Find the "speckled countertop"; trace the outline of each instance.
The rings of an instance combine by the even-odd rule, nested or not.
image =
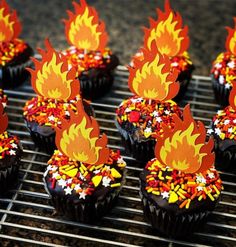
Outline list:
[[[233,27],[233,16],[236,15],[236,4],[235,0],[172,0],[171,5],[173,9],[180,12],[185,22],[189,27],[189,33],[191,41],[189,51],[191,58],[196,66],[195,74],[208,75],[212,61],[216,57],[218,53],[224,50],[224,44],[227,33],[225,29],[227,25]],[[148,15],[156,19],[156,7],[163,9],[164,0],[88,0],[87,2],[95,7],[99,13],[100,18],[105,21],[108,33],[110,37],[109,42],[109,46],[119,57],[122,64],[128,63],[131,57],[142,44],[143,36],[142,26],[148,26]],[[64,33],[64,25],[61,19],[67,18],[66,9],[72,9],[71,0],[9,0],[8,2],[13,8],[17,9],[23,24],[23,29],[21,37],[31,44],[33,48],[40,47],[44,47],[44,41],[45,37],[49,37],[53,45],[58,49],[64,49],[67,45]]]

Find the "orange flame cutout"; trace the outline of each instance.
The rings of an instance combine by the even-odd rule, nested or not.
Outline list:
[[[46,51],[39,49],[43,60],[39,61],[34,58],[31,59],[35,64],[35,70],[28,68],[28,71],[30,71],[32,77],[31,82],[32,82],[32,86],[37,94],[47,98],[51,98],[57,100],[67,100],[75,98],[80,92],[80,85],[79,81],[75,79],[76,77],[76,70],[72,67],[68,72],[68,64],[67,59],[63,55],[56,52],[52,47],[49,41],[45,40]]]
[[[178,76],[178,71],[173,69],[170,74],[171,64],[169,58],[165,55],[162,56],[158,51],[156,46],[154,42],[153,43],[150,51],[145,50],[147,49],[142,49],[144,58],[141,62],[138,58],[134,58],[134,67],[128,67],[130,73],[129,80],[129,87],[132,92],[138,96],[150,99],[163,101],[172,99],[178,93],[179,89],[179,84],[176,80]]]
[[[7,128],[8,124],[8,118],[6,114],[5,112],[4,114],[4,108],[1,102],[0,104],[0,134],[4,132]]]
[[[74,46],[80,49],[93,50],[103,50],[106,46],[108,40],[108,36],[105,30],[105,25],[103,21],[99,21],[98,15],[95,9],[87,5],[86,0],[81,0],[81,6],[75,2],[73,3],[75,10],[75,14],[68,10],[69,20],[64,20],[65,24],[65,32],[68,42]]]
[[[229,101],[231,107],[236,111],[236,83],[235,82],[232,84],[233,86],[230,92]]]
[[[18,19],[16,11],[14,11],[11,13],[10,9],[5,0],[1,0],[0,5],[0,43],[3,42],[8,42],[14,39],[15,38],[17,38],[21,31],[21,25]]]
[[[150,29],[145,28],[145,32],[144,41],[145,45],[149,49],[151,49],[151,44],[155,39],[158,49],[161,54],[165,54],[170,57],[176,56],[181,54],[186,51],[189,45],[188,28],[187,26],[182,27],[182,18],[178,12],[174,12],[170,7],[169,1],[166,0],[165,5],[165,12],[163,12],[159,9],[157,9],[158,20],[156,21],[150,18]]]
[[[199,121],[200,122],[195,122],[191,115],[190,107],[188,104],[183,111],[183,121],[178,116],[174,116],[175,126],[172,132],[166,125],[164,128],[164,133],[163,137],[157,137],[157,144],[155,147],[155,154],[158,160],[165,165],[178,170],[188,173],[203,172],[208,169],[214,164],[214,160],[215,156],[212,151],[214,144],[213,140],[211,138],[206,144],[206,131],[203,123]]]
[[[231,53],[236,56],[236,16],[234,19],[235,25],[234,29],[230,28],[231,27],[226,27],[226,28],[228,31],[228,35],[226,41],[226,50],[230,52]]]
[[[106,147],[107,143],[107,137],[104,133],[100,138],[100,133],[98,123],[93,117],[89,117],[84,111],[82,103],[78,101],[77,108],[77,112],[80,113],[76,115],[72,110],[70,113],[70,120],[68,121],[64,120],[62,123],[61,129],[56,129],[56,144],[59,151],[70,158],[70,159],[79,161],[88,164],[101,164],[105,163],[108,159],[109,155],[109,149]]]

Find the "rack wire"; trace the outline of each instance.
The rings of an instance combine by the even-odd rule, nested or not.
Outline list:
[[[120,150],[128,166],[127,182],[122,191],[116,206],[101,221],[94,225],[84,224],[64,219],[56,214],[53,207],[49,203],[49,197],[44,189],[42,178],[49,156],[35,148],[22,118],[22,108],[26,101],[35,95],[29,83],[25,83],[18,91],[10,90],[4,91],[8,94],[9,100],[7,108],[9,119],[9,131],[19,136],[24,149],[18,184],[16,188],[8,193],[5,198],[0,198],[0,245],[5,246],[126,246],[140,246],[236,246],[236,191],[235,174],[220,171],[225,189],[222,194],[222,199],[211,216],[205,228],[191,236],[185,236],[183,240],[170,239],[157,234],[144,219],[139,194],[139,174],[141,169],[136,166],[136,161],[125,154],[124,149],[120,145],[120,136],[114,125],[115,110],[122,100],[132,95],[129,90],[127,84],[128,70],[123,66],[118,66],[115,75],[115,82],[110,93],[104,97],[91,103],[95,110],[97,119],[101,126],[101,130],[107,133],[109,140],[109,147]],[[183,107],[188,101],[196,119],[203,121],[205,125],[209,126],[212,117],[220,107],[214,101],[213,94],[209,77],[193,76],[184,100],[179,103]]]

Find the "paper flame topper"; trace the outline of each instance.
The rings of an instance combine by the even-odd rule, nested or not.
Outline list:
[[[5,112],[4,114],[4,108],[1,102],[0,105],[0,134],[1,134],[5,131],[6,131],[8,124],[8,118],[6,114]]]
[[[82,162],[86,164],[101,164],[105,163],[108,159],[109,155],[109,149],[106,147],[107,143],[107,137],[104,133],[100,138],[100,133],[99,126],[97,122],[93,117],[89,117],[85,112],[82,103],[78,102],[77,106],[77,110],[78,114],[73,113],[75,112],[70,111],[70,121],[63,120],[61,128],[56,129],[56,145],[60,152],[69,157],[70,159]]]
[[[91,50],[95,51],[98,50],[103,50],[106,46],[108,40],[108,36],[105,30],[105,26],[104,22],[100,21],[97,13],[95,9],[87,5],[86,0],[82,0],[80,5],[75,2],[73,2],[75,13],[70,12],[72,11],[67,11],[69,16],[69,20],[64,20],[65,24],[65,32],[68,42],[74,46],[80,49]]]
[[[36,93],[42,96],[47,98],[51,98],[57,100],[67,100],[75,98],[80,92],[80,85],[79,81],[75,79],[76,77],[76,72],[75,68],[68,69],[68,62],[64,55],[57,53],[53,48],[47,38],[45,41],[46,51],[39,49],[39,52],[42,56],[42,60],[38,61],[36,58],[31,58],[35,65],[35,70],[28,68],[28,71],[30,71],[32,77],[31,82],[32,82],[32,86]]]
[[[134,58],[134,66],[128,68],[130,73],[129,80],[129,87],[132,92],[140,97],[156,100],[164,101],[172,99],[178,93],[179,89],[179,84],[176,80],[178,76],[178,71],[173,68],[170,74],[171,64],[169,58],[165,55],[161,55],[158,51],[154,41],[152,45],[150,51],[143,49],[142,50],[144,58],[141,62],[139,58]]]
[[[232,85],[233,85],[233,86],[230,92],[229,99],[230,106],[236,111],[236,84],[234,81]]]
[[[189,45],[188,28],[187,26],[182,27],[182,18],[178,12],[174,12],[170,7],[169,1],[166,0],[165,5],[165,12],[163,12],[159,9],[157,9],[158,20],[156,21],[150,18],[150,28],[145,28],[144,44],[149,50],[151,47],[151,43],[155,40],[159,51],[161,54],[165,54],[170,57],[176,56],[181,54],[186,51]]]
[[[17,16],[17,14],[15,10],[11,12],[11,11],[5,0],[1,0],[0,5],[0,42],[8,42],[18,37],[21,31],[21,24]]]
[[[231,53],[236,56],[236,16],[234,19],[235,25],[234,29],[230,28],[231,27],[226,27],[226,28],[228,31],[228,35],[226,41],[226,50],[230,52]]]
[[[155,154],[157,158],[161,163],[174,169],[188,173],[195,173],[203,172],[211,167],[214,163],[215,155],[212,151],[214,144],[213,140],[211,138],[206,144],[206,131],[203,123],[199,121],[196,123],[191,115],[190,107],[188,104],[183,111],[183,121],[178,116],[174,116],[175,126],[173,130],[171,130],[166,126],[164,126],[164,131],[163,137],[157,137],[157,144],[155,147]]]

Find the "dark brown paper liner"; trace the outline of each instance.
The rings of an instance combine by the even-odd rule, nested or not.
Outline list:
[[[102,96],[107,93],[110,89],[113,83],[114,79],[112,72],[106,72],[101,71],[97,73],[96,73],[93,75],[83,75],[79,77],[81,90],[82,97],[87,99],[91,99],[98,98]]]
[[[229,100],[228,102],[230,91],[232,90],[225,88],[225,84],[221,84],[218,82],[219,81],[215,79],[213,75],[211,75],[212,81],[212,85],[215,97],[216,102],[222,106],[224,106],[224,107],[229,105]]]
[[[55,208],[58,213],[68,219],[84,223],[92,223],[96,222],[110,211],[116,202],[118,198],[120,192],[125,182],[126,170],[124,170],[122,179],[120,187],[117,187],[111,192],[102,200],[95,202],[88,202],[88,203],[75,199],[71,199],[65,195],[59,194],[55,194],[50,196],[50,202]],[[50,194],[47,188],[45,188],[48,192]],[[44,182],[46,186],[46,182],[44,181]]]
[[[168,213],[168,211],[162,208],[158,208],[151,202],[140,193],[141,198],[143,205],[144,214],[146,218],[151,224],[154,229],[163,234],[169,237],[177,238],[178,237],[185,236],[188,234],[192,234],[196,231],[202,229],[206,222],[210,211],[205,211],[188,214],[180,215],[172,215]]]
[[[236,173],[236,153],[235,151],[236,147],[232,148],[228,148],[225,150],[224,151],[219,148],[219,145],[221,141],[215,138],[214,140],[215,144],[215,148],[214,148],[216,160],[215,161],[215,167],[220,170],[225,171]]]
[[[0,196],[4,195],[4,194],[16,184],[18,178],[18,174],[20,163],[21,153],[22,152],[18,153],[18,156],[14,164],[13,164],[5,169],[0,171]],[[17,148],[21,148],[20,146]]]
[[[33,50],[29,47],[28,46],[26,53],[27,51],[27,57],[23,59],[21,60],[23,61],[17,61],[12,64],[0,67],[0,84],[1,88],[6,89],[11,88],[15,88],[19,86],[23,83],[30,77],[30,73],[25,69],[28,67],[32,67],[33,63],[30,59],[30,56],[33,56]]]
[[[193,68],[187,71],[184,71],[180,73],[176,81],[178,81],[180,85],[180,88],[178,93],[173,99],[173,101],[178,102],[183,99],[184,96],[187,90],[189,84],[191,80]]]
[[[139,141],[134,139],[132,135],[122,128],[121,127],[117,121],[118,120],[115,120],[115,124],[121,135],[122,139],[122,145],[124,146],[126,154],[130,155],[138,161],[141,163],[137,163],[138,166],[143,167],[145,163],[153,158],[154,158],[154,150],[156,142],[154,139],[149,139],[146,141]]]

